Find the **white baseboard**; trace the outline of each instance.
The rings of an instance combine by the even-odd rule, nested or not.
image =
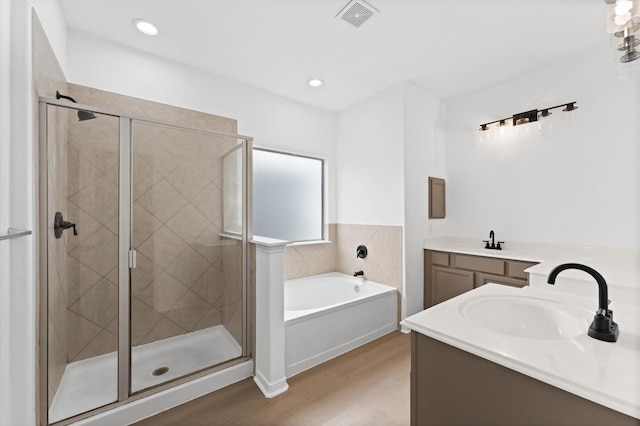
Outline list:
[[[264,376],[260,371],[256,370],[256,374],[254,377],[254,381],[260,389],[266,398],[272,398],[286,391],[289,387],[286,381],[286,377],[283,378],[273,383],[268,382]]]

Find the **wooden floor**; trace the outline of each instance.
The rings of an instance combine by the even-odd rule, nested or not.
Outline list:
[[[320,425],[409,425],[410,367],[410,336],[396,331],[379,339],[297,375],[288,380],[289,390],[273,399],[264,398],[252,379],[247,379],[137,423],[137,425]]]

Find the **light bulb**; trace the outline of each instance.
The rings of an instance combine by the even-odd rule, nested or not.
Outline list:
[[[316,88],[319,87],[323,85],[323,81],[319,79],[315,78],[308,81],[309,86]]]
[[[631,9],[633,7],[633,3],[629,0],[623,0],[625,1],[618,2],[615,7],[615,15],[624,15],[628,13]]]
[[[627,23],[631,18],[631,14],[627,12],[623,15],[616,15],[614,19],[615,24],[621,26]]]

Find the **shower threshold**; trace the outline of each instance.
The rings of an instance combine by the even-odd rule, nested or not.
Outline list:
[[[242,348],[222,325],[205,329],[138,346],[132,348],[132,374],[131,383],[133,393],[233,359],[241,356]],[[58,389],[52,402],[49,414],[49,422],[53,423],[114,402],[117,398],[117,351],[71,363],[67,365]]]

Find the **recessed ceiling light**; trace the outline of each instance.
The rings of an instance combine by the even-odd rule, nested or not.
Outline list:
[[[156,26],[149,22],[143,19],[134,19],[133,22],[134,26],[142,33],[146,35],[153,36],[157,35],[158,34],[158,30]]]
[[[308,83],[310,86],[316,88],[322,86],[323,82],[322,80],[315,78],[309,80]]]

